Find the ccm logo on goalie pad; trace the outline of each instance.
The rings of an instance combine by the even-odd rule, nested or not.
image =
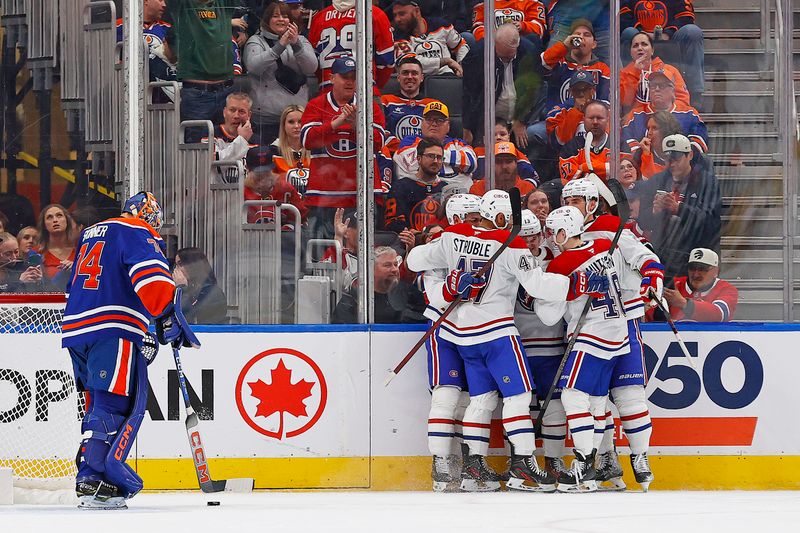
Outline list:
[[[130,440],[130,434],[133,428],[130,424],[126,424],[125,428],[122,435],[120,442],[115,451],[114,456],[118,461],[122,461],[122,458],[125,451],[126,450]]]
[[[199,433],[195,430],[190,436],[192,451],[196,461],[197,467],[196,467],[200,477],[200,482],[202,483],[210,481],[210,477],[208,473],[208,469],[203,447]]]

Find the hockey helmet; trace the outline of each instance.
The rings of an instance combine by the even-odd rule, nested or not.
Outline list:
[[[487,192],[482,196],[479,208],[479,212],[482,217],[491,221],[496,228],[503,229],[512,222],[512,207],[509,193],[501,190],[494,189]],[[505,216],[506,226],[501,227],[497,226],[497,216],[502,213]]]
[[[142,191],[133,196],[126,201],[121,212],[129,213],[135,217],[141,219],[150,225],[153,229],[158,230],[161,228],[163,221],[163,213],[159,204],[153,194],[147,191]]]
[[[540,222],[533,212],[525,208],[521,213],[521,229],[519,234],[521,237],[525,237],[535,235],[541,232],[541,226]]]
[[[453,216],[458,215],[462,222],[463,222],[465,215],[472,213],[478,213],[481,201],[481,197],[471,194],[453,194],[447,201],[445,210],[447,218],[449,224],[455,224]]]
[[[562,198],[565,199],[571,197],[580,197],[585,199],[587,215],[593,214],[599,204],[599,194],[597,185],[591,179],[583,178],[579,178],[570,181],[565,184],[562,190]],[[589,203],[593,198],[595,201],[594,206],[590,208]]]
[[[547,216],[545,224],[547,229],[552,232],[554,243],[559,246],[563,246],[569,238],[582,235],[584,218],[579,209],[573,206],[563,206],[554,210]],[[566,235],[563,241],[558,242],[558,234],[560,230],[564,230]]]

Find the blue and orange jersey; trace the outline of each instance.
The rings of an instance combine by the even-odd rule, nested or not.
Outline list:
[[[67,301],[62,326],[62,346],[67,347],[109,338],[121,338],[140,343],[152,318],[161,315],[173,300],[175,285],[170,272],[168,263],[162,251],[164,244],[158,233],[142,220],[134,218],[112,218],[84,229],[78,241],[71,276],[66,288]]]
[[[407,98],[401,95],[386,94],[381,96],[381,102],[384,108],[384,113],[386,121],[386,130],[388,135],[386,143],[392,155],[399,146],[400,140],[409,135],[421,136],[422,128],[422,115],[426,104],[436,101],[434,99],[422,97],[418,98]]]
[[[681,133],[688,137],[692,143],[700,152],[704,153],[708,152],[708,134],[706,125],[695,108],[677,100],[669,111],[681,126]],[[650,104],[646,104],[642,109],[629,114],[623,122],[622,141],[627,143],[630,151],[633,152],[638,149],[640,141],[647,134],[647,122],[654,112]]]

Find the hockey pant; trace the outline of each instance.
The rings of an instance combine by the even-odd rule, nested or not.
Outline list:
[[[431,405],[428,422],[428,442],[431,455],[444,457],[454,453],[462,437],[461,426],[465,411],[469,401],[469,395],[452,386],[438,386],[433,389],[431,397]]]
[[[147,368],[146,361],[136,347],[133,351],[133,396],[125,396],[101,390],[89,390],[87,411],[82,424],[83,439],[80,447],[77,481],[100,479],[118,487],[126,498],[131,498],[143,488],[143,481],[132,468],[125,462],[144,416],[148,391]]]
[[[516,455],[524,456],[534,455],[535,447],[535,441],[533,423],[530,414],[531,392],[527,392],[503,398],[502,424]],[[492,414],[498,403],[499,395],[496,390],[470,397],[470,402],[465,412],[463,423],[463,437],[469,448],[470,454],[484,456],[488,454],[490,432],[490,426]]]

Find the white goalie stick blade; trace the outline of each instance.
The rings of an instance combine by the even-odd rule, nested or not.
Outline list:
[[[225,492],[246,493],[252,492],[254,485],[254,478],[233,478],[231,479],[224,480],[225,485],[224,490]]]

